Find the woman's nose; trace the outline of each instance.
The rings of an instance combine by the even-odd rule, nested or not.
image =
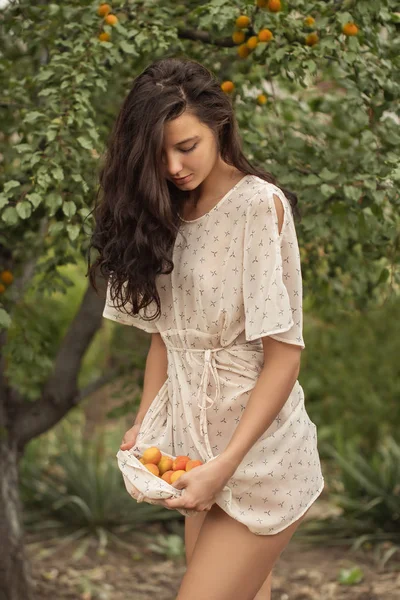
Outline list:
[[[182,170],[183,169],[180,157],[176,156],[172,156],[168,157],[164,157],[164,163],[168,172],[172,177],[176,177]]]

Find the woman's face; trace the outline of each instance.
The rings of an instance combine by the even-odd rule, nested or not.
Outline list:
[[[218,152],[215,137],[211,129],[202,123],[192,114],[185,112],[181,116],[164,124],[163,168],[165,178],[171,181],[179,188],[183,190],[192,190],[201,184],[209,174],[218,160]],[[187,180],[180,181],[176,178],[189,176]]]

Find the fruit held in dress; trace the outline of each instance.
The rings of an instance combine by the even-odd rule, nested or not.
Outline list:
[[[201,460],[193,459],[186,455],[180,455],[175,457],[175,459],[165,455],[163,455],[159,448],[155,446],[146,449],[143,453],[139,460],[150,472],[159,477],[171,485],[183,474],[195,468],[204,464]]]

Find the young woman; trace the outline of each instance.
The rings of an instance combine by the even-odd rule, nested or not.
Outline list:
[[[121,450],[130,450],[142,434],[141,425],[151,430],[152,416],[163,401],[169,407],[164,447],[158,438],[153,442],[168,453],[202,460],[204,464],[182,475],[173,485],[183,493],[162,503],[169,509],[186,508],[198,513],[185,519],[187,569],[177,596],[178,600],[268,600],[270,593],[272,568],[324,485],[318,453],[316,427],[305,410],[303,390],[298,381],[301,351],[305,348],[302,332],[302,279],[294,216],[298,216],[296,195],[277,185],[273,176],[250,163],[244,156],[230,98],[221,90],[219,82],[203,65],[191,60],[169,58],[156,61],[136,77],[116,120],[101,176],[102,199],[96,209],[96,227],[91,244],[100,252],[90,271],[92,283],[97,269],[109,280],[104,317],[143,329],[152,335],[146,366],[142,401],[134,425],[123,437]]]

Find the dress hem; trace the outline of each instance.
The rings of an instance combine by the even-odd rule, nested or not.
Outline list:
[[[116,317],[110,313],[103,311],[102,316],[102,317],[121,324],[123,325],[132,326],[138,328],[147,332],[148,333],[158,333],[157,329],[155,330],[149,327],[143,325],[138,322],[134,321],[130,321],[126,320],[122,317]],[[127,319],[129,319],[129,315],[127,315]]]
[[[296,521],[302,517],[321,494],[325,486],[325,481],[322,477],[322,484],[315,495],[311,498],[309,502],[301,513],[294,518],[288,523],[279,529],[273,532],[265,534],[260,533],[256,533],[256,530],[252,529],[249,526],[248,528],[251,532],[257,535],[274,535],[284,530],[291,525]]]

